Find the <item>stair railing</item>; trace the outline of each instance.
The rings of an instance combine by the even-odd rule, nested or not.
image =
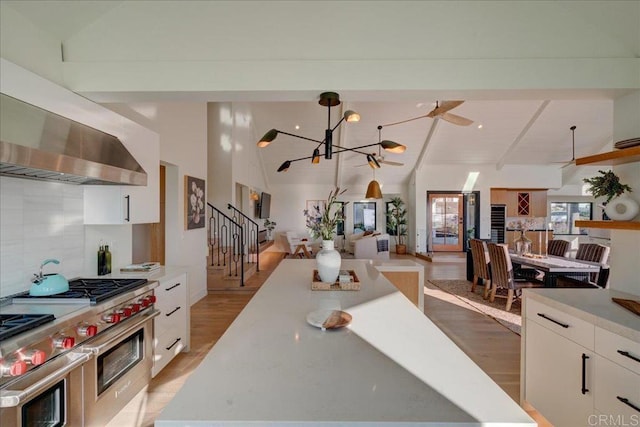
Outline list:
[[[211,266],[223,267],[224,273],[230,277],[240,277],[240,286],[244,286],[244,273],[245,255],[246,249],[243,242],[245,241],[245,231],[241,225],[211,204],[207,202],[209,209],[209,233],[208,237],[211,262]]]
[[[228,203],[227,208],[233,211],[232,219],[242,227],[244,231],[245,240],[243,243],[248,252],[248,263],[253,263],[253,257],[255,255],[256,271],[260,271],[259,266],[259,244],[260,246],[259,237],[259,227],[257,223],[242,212],[232,205]]]

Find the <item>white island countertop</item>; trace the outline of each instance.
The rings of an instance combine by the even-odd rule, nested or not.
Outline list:
[[[341,268],[355,270],[361,282],[361,291],[310,291],[315,260],[284,259],[154,422],[157,427],[180,426],[297,425],[312,426],[327,425],[502,426],[537,426],[519,406],[377,270],[367,260],[343,260]],[[324,331],[306,323],[307,314],[320,308],[340,308],[354,316],[348,328]]]

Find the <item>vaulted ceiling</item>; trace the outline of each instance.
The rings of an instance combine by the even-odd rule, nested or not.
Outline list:
[[[508,2],[357,2],[271,2],[1,1],[4,17],[20,16],[52,40],[59,40],[63,54],[65,84],[96,102],[247,101],[256,140],[271,127],[322,141],[327,124],[327,110],[316,102],[321,91],[339,91],[344,103],[332,109],[332,126],[345,108],[359,112],[362,121],[341,125],[334,135],[334,144],[354,147],[378,142],[378,125],[383,125],[381,137],[408,146],[404,154],[381,153],[386,160],[403,163],[403,167],[385,164],[374,173],[381,183],[403,185],[414,170],[437,164],[491,164],[498,168],[511,164],[556,164],[560,169],[573,159],[571,127],[575,124],[575,157],[609,150],[613,141],[613,98],[639,87],[615,86],[619,80],[640,81],[618,70],[637,70],[640,53],[640,6],[635,2],[606,1]],[[259,152],[268,183],[311,183],[347,186],[367,183],[373,175],[362,154],[344,153],[314,165],[296,161],[286,173],[275,172],[284,160],[310,156],[315,144],[280,134],[275,141]],[[439,119],[424,118],[393,126],[386,125],[423,115],[433,109],[437,100],[465,99],[452,113],[474,120],[471,126],[458,126]],[[580,66],[586,59],[585,68],[622,64],[610,77],[604,71],[597,77],[606,83],[601,87],[586,87],[590,77]],[[569,166],[564,168],[565,183],[577,183],[592,171]],[[548,72],[546,61],[559,68],[561,87]],[[3,54],[19,56],[13,44],[3,41]],[[332,31],[322,31],[330,21]],[[371,71],[354,74],[354,69]],[[3,26],[11,27],[8,17]]]

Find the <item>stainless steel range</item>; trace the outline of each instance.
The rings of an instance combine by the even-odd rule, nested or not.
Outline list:
[[[52,426],[80,426],[103,425],[150,380],[152,344],[152,320],[157,314],[153,290],[158,284],[144,279],[78,279],[71,281],[69,292],[45,297],[33,297],[26,293],[7,298],[0,307],[0,416],[4,423],[20,427],[33,425]]]

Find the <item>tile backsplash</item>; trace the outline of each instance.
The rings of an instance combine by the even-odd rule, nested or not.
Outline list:
[[[59,273],[68,278],[81,277],[84,267],[85,228],[83,222],[83,197],[84,191],[82,186],[5,177],[0,177],[0,296],[5,296],[30,289],[30,278],[37,272],[42,261],[49,258],[54,258],[60,261],[60,265],[50,264],[45,267],[44,273]]]

